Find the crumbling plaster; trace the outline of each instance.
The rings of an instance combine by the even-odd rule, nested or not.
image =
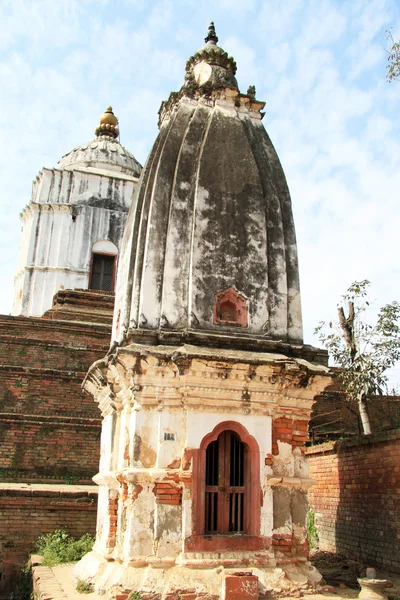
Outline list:
[[[94,364],[86,377],[84,387],[99,403],[104,418],[100,470],[94,480],[100,485],[98,533],[93,553],[76,570],[83,576],[96,567],[102,574],[96,580],[98,586],[115,584],[120,576],[125,581],[143,581],[153,577],[148,569],[172,570],[168,577],[176,577],[174,569],[207,569],[255,566],[266,582],[266,571],[291,563],[298,577],[297,565],[305,561],[307,489],[312,482],[307,476],[306,462],[301,448],[278,441],[279,450],[270,463],[267,458],[272,456],[272,434],[274,418],[286,415],[303,420],[309,417],[314,397],[329,381],[328,368],[279,355],[191,347],[147,346],[132,344]],[[233,538],[224,551],[192,549],[195,538],[192,453],[199,448],[204,437],[223,422],[238,422],[258,444],[261,481],[260,527],[257,539],[250,538],[241,545]],[[292,540],[289,554],[273,543],[275,537]],[[123,573],[107,566],[109,560],[121,562],[127,567]],[[256,555],[249,544],[255,544]]]

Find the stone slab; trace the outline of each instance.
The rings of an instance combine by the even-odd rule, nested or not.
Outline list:
[[[68,564],[51,567],[46,567],[39,565],[32,568],[34,587],[38,600],[80,600],[84,599],[91,600],[104,600],[104,596],[101,598],[98,594],[94,593],[85,594],[79,593],[76,589],[76,581],[72,576],[72,571],[73,565]]]
[[[19,483],[5,482],[0,484],[0,493],[7,490],[18,491],[28,491],[33,493],[38,492],[49,492],[57,494],[57,493],[70,492],[79,493],[98,494],[98,486],[94,485],[80,485],[58,484],[43,484]]]

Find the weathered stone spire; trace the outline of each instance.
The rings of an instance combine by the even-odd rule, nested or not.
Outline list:
[[[120,259],[113,340],[124,343],[128,340],[202,339],[202,344],[225,344],[232,348],[238,338],[246,337],[246,346],[265,344],[266,340],[302,345],[302,325],[296,240],[289,192],[283,171],[270,139],[261,124],[264,102],[256,100],[255,86],[250,86],[247,94],[240,94],[235,77],[236,63],[216,42],[215,28],[212,22],[205,43],[187,62],[185,84],[179,92],[173,93],[160,109],[160,134],[150,154],[125,234],[124,246]]]
[[[105,111],[100,118],[100,123],[98,127],[96,127],[95,132],[96,136],[107,136],[111,137],[115,139],[119,136],[118,121],[117,117],[114,114],[111,106],[108,106]]]
[[[218,38],[216,34],[214,23],[213,21],[209,24],[208,33],[205,39],[205,42],[208,43],[216,45],[218,42]]]
[[[214,90],[219,90],[228,88],[238,90],[238,86],[235,76],[237,68],[234,58],[229,56],[222,48],[217,45],[218,39],[213,21],[211,22],[208,30],[208,34],[205,39],[206,44],[199,49],[195,54],[188,59],[186,66],[185,82],[182,89],[192,92],[199,89],[202,93],[208,93]]]

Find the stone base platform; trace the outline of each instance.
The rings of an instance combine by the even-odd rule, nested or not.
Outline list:
[[[34,589],[38,600],[104,600],[108,597],[106,591],[100,595],[94,592],[89,594],[82,594],[76,591],[76,579],[73,574],[74,565],[63,565],[52,567],[44,567],[36,564],[33,568]],[[281,600],[288,600],[294,598],[302,598],[305,600],[335,600],[356,598],[359,590],[322,587],[324,588],[318,588],[312,593],[305,590],[294,593],[286,594],[282,591],[280,595]],[[204,600],[207,596],[199,596],[196,594],[186,594],[182,600]],[[125,599],[125,594],[121,591],[120,594],[115,596],[119,600]],[[167,595],[161,600],[172,600],[175,596]],[[143,595],[141,600],[147,600],[147,596]],[[187,581],[187,585],[190,585],[190,581]],[[227,596],[226,600],[230,600]]]
[[[178,564],[171,566],[157,564],[140,567],[127,565],[114,561],[107,561],[93,550],[88,554],[74,567],[73,576],[77,579],[87,582],[95,581],[95,591],[106,600],[129,600],[130,593],[139,591],[141,600],[238,600],[263,600],[269,598],[296,597],[315,592],[321,579],[321,575],[307,560],[268,568],[247,567],[241,568],[237,566],[230,568],[221,564],[210,567],[191,568]]]

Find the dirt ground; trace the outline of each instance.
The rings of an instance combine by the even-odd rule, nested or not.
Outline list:
[[[336,589],[331,591],[338,594],[343,597],[356,597],[360,589],[356,578],[365,577],[367,567],[372,567],[375,565],[365,565],[356,560],[347,558],[341,554],[319,551],[313,551],[310,558],[312,563],[322,574],[327,586],[331,586]],[[400,600],[400,574],[391,573],[376,568],[376,578],[381,579],[387,579],[392,582],[392,586],[387,588],[387,592],[389,600]]]

